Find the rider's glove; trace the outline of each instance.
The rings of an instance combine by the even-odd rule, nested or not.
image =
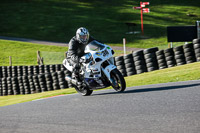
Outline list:
[[[89,63],[90,61],[90,59],[84,59],[80,58],[79,61],[81,63]]]
[[[80,63],[85,63],[85,60],[81,58],[79,60]]]

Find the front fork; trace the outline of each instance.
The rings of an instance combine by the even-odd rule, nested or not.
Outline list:
[[[103,67],[101,68],[107,78],[110,82],[110,83],[114,82],[111,80],[111,71],[117,68],[116,67],[116,66],[111,64],[106,67],[104,69]]]

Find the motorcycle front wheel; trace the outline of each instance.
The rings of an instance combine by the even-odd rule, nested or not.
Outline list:
[[[118,69],[115,69],[111,71],[111,84],[114,89],[118,92],[123,92],[126,88],[126,83],[124,78]]]
[[[74,86],[75,90],[80,94],[83,96],[88,96],[92,94],[93,90],[89,90],[89,88],[87,87],[83,87],[79,88],[81,87]]]

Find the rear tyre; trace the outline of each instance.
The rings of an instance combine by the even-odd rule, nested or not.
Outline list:
[[[92,94],[93,90],[88,90],[90,89],[86,86],[87,87],[80,87],[74,86],[75,90],[80,94],[83,96],[88,96]]]
[[[111,71],[111,82],[112,80],[111,84],[114,89],[118,92],[123,92],[126,88],[126,83],[123,76],[122,75],[118,69],[115,69]]]

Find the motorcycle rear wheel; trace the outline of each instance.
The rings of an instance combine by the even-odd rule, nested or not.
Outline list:
[[[114,89],[118,92],[123,92],[126,88],[126,83],[124,78],[118,69],[115,69],[111,71],[111,80],[112,80],[111,84]]]
[[[80,94],[83,96],[88,96],[92,94],[93,90],[91,90],[87,87],[80,88],[76,86],[74,86],[75,90]]]

